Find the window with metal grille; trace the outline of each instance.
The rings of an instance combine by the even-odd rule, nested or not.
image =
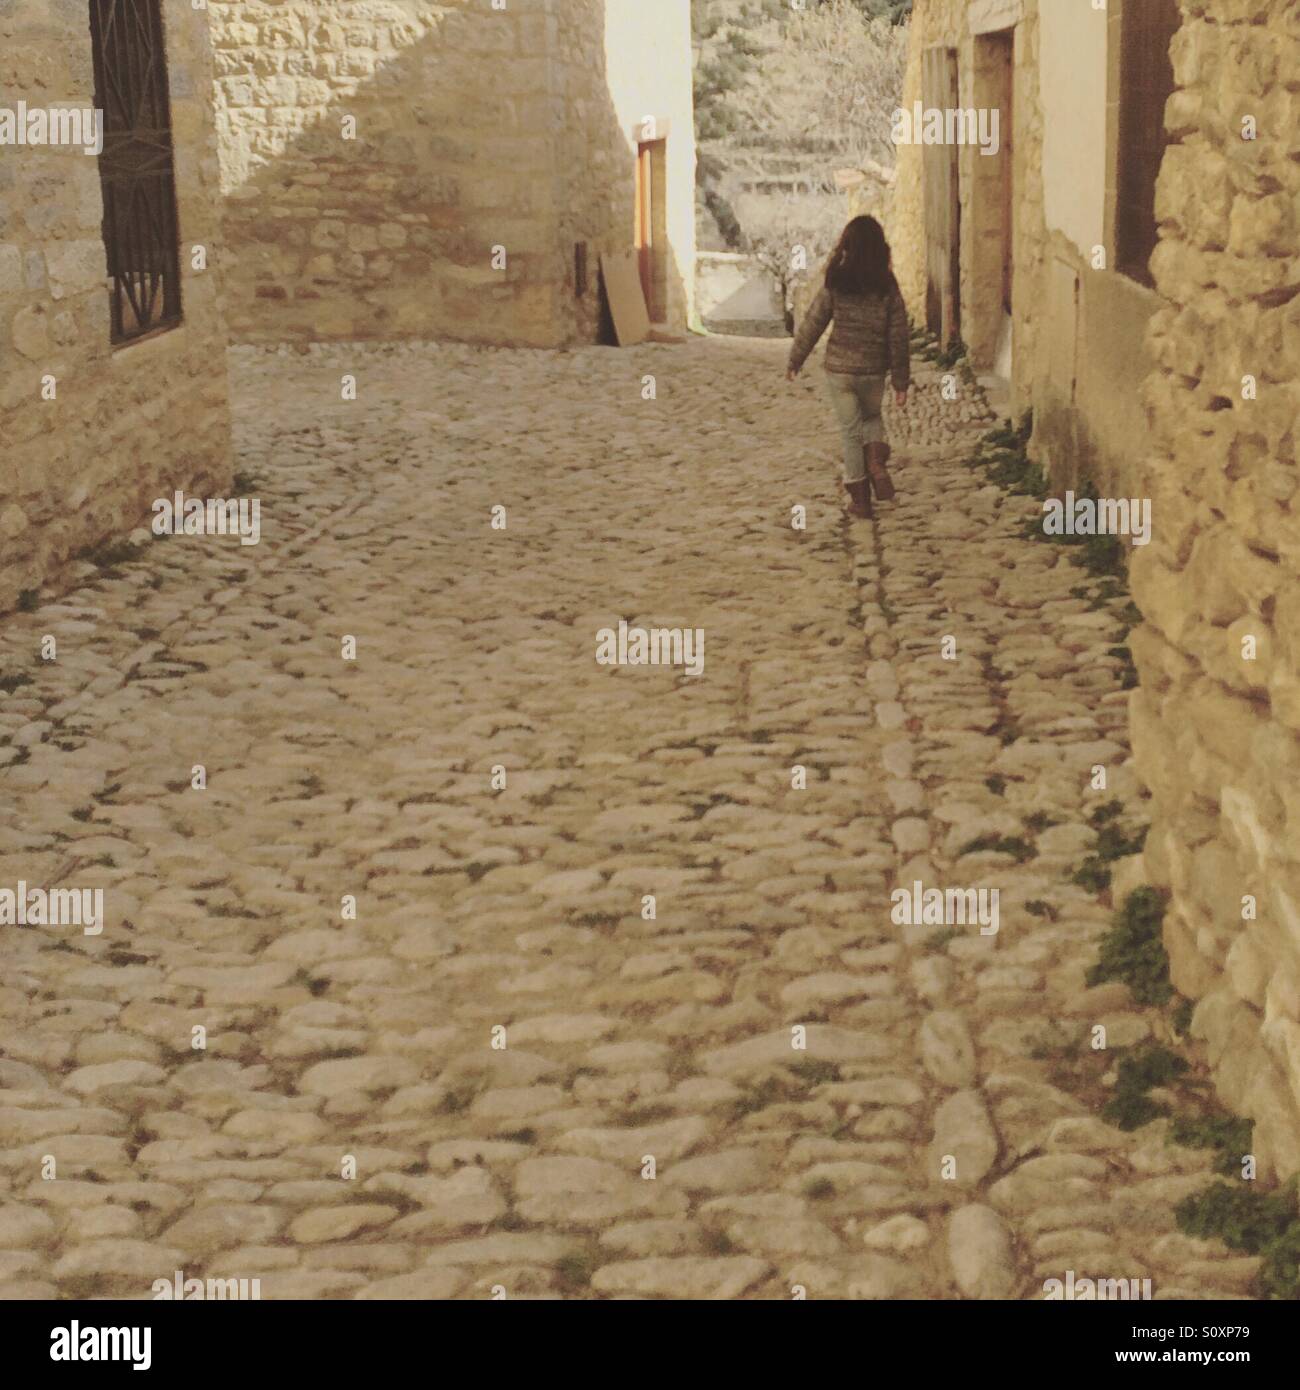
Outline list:
[[[182,320],[178,229],[169,92],[161,0],[90,0],[96,107],[104,113],[104,145],[98,160],[104,207],[103,231],[110,279],[112,343],[126,343],[178,324]]]
[[[1156,184],[1166,144],[1163,109],[1175,86],[1169,47],[1182,22],[1178,0],[1125,0],[1121,16],[1120,78],[1116,194],[1116,265],[1120,272],[1150,287],[1153,283],[1148,264],[1158,241],[1155,201]]]

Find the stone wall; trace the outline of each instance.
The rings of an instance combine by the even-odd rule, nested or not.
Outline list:
[[[210,0],[216,59],[216,98],[230,273],[228,312],[233,337],[242,341],[435,337],[545,345],[555,342],[556,269],[549,229],[555,221],[557,190],[552,174],[553,74],[547,60],[549,7],[522,1],[502,11],[463,0],[290,0]],[[505,247],[505,268],[492,266],[495,246]]]
[[[1170,139],[1157,192],[1163,239],[1151,263],[1163,303],[1150,322],[1149,348],[1157,366],[1144,388],[1154,431],[1143,484],[1153,501],[1154,541],[1132,563],[1132,590],[1146,620],[1131,639],[1142,682],[1133,699],[1133,740],[1141,771],[1151,790],[1153,818],[1145,859],[1152,878],[1173,893],[1165,931],[1176,986],[1198,1001],[1192,1028],[1207,1041],[1223,1097],[1256,1121],[1256,1148],[1282,1174],[1300,1170],[1300,538],[1295,430],[1300,408],[1300,285],[1296,258],[1300,168],[1296,155],[1300,29],[1293,0],[1183,0],[1184,24],[1172,48],[1178,90],[1166,110]],[[1257,139],[1242,139],[1245,118],[1257,122]]]
[[[631,246],[634,154],[610,81],[606,47],[607,10],[624,12],[630,0],[515,0],[504,10],[473,0],[209,0],[215,35],[226,238],[231,262],[229,315],[233,337],[246,341],[427,337],[535,346],[594,340],[598,326],[597,268],[600,250]],[[643,47],[633,58],[660,105],[677,105],[678,76],[687,79],[681,122],[690,127],[689,31],[661,64],[646,64]],[[648,21],[660,34],[688,15],[686,0],[657,0]],[[575,292],[575,244],[588,242],[589,287],[584,297]]]
[[[1015,26],[1014,72],[1015,140],[1013,151],[1014,205],[1012,234],[1015,269],[1012,327],[1015,346],[1011,381],[1014,409],[1024,409],[1032,402],[1042,307],[1040,291],[1046,236],[1043,209],[1042,158],[1042,111],[1038,88],[1039,0],[915,0],[902,105],[908,110],[922,98],[922,53],[928,48],[941,45],[958,51],[958,99],[963,108],[989,103],[988,72],[979,40],[997,28]],[[1000,207],[991,179],[998,163],[968,144],[958,150],[961,221],[960,237],[962,333],[976,367],[985,372],[994,366],[1001,323],[1000,293],[989,250]],[[907,143],[898,147],[897,177],[890,216],[896,272],[914,323],[925,323],[926,249],[921,145]]]
[[[59,582],[68,558],[146,520],[153,500],[181,488],[202,495],[227,486],[231,470],[223,326],[219,306],[218,170],[211,103],[211,63],[206,14],[187,5],[165,6],[181,245],[183,325],[147,341],[112,349],[98,162],[78,149],[46,146],[0,146],[0,543],[0,612],[13,606],[24,591]],[[94,106],[94,85],[88,5],[47,0],[11,0],[0,8],[0,106]],[[191,269],[191,248],[202,245],[210,252],[209,270]]]
[[[1158,301],[1154,291],[1115,271],[1114,182],[1119,26],[1124,0],[1111,0],[1107,10],[1045,8],[1036,0],[994,0],[968,6],[953,0],[917,0],[904,106],[921,99],[921,53],[937,44],[958,50],[960,102],[976,108],[987,103],[989,87],[979,39],[989,26],[1015,22],[1014,270],[1011,362],[996,358],[1001,313],[993,239],[998,235],[994,165],[969,146],[960,150],[962,335],[978,370],[1009,371],[1013,414],[1032,408],[1036,419],[1031,451],[1060,491],[1092,481],[1104,495],[1135,495],[1147,420],[1134,384],[1152,369],[1144,344],[1146,324]],[[901,146],[893,217],[897,272],[914,317],[924,320],[926,275],[922,148]],[[1098,247],[1106,254],[1103,266],[1094,264]]]
[[[1223,1099],[1256,1121],[1256,1149],[1265,1171],[1300,1171],[1300,689],[1300,537],[1294,433],[1300,411],[1300,288],[1296,266],[1300,177],[1295,142],[1300,25],[1290,0],[1182,0],[1184,23],[1172,49],[1177,87],[1165,112],[1169,138],[1156,200],[1162,240],[1151,262],[1156,290],[1090,262],[1096,232],[1113,268],[1116,59],[1122,0],[1107,13],[1105,175],[1097,178],[1096,151],[1077,142],[1101,139],[1099,111],[1043,144],[1044,119],[1062,120],[1063,82],[1099,101],[1095,47],[1070,29],[1088,20],[1055,12],[1043,26],[1038,0],[917,0],[905,101],[920,99],[920,52],[935,43],[959,50],[961,103],[979,104],[974,29],[1016,15],[1016,190],[1013,403],[1036,411],[1032,451],[1060,489],[1091,479],[1103,493],[1152,499],[1153,541],[1132,551],[1131,583],[1145,621],[1130,638],[1141,681],[1131,704],[1137,769],[1151,792],[1152,825],[1145,855],[1148,877],[1171,894],[1165,934],[1176,988],[1197,1003],[1193,1029],[1207,1041]],[[924,313],[925,250],[920,148],[902,147],[894,215],[897,269],[915,317]],[[987,327],[968,328],[988,270],[979,262],[974,152],[961,151],[963,329],[978,361],[987,352]],[[1257,123],[1257,139],[1242,139],[1246,117]]]

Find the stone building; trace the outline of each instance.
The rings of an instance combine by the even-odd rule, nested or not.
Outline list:
[[[604,253],[631,256],[653,320],[680,331],[693,316],[694,148],[688,0],[297,0],[207,0],[206,7],[146,0],[2,0],[0,33],[0,612],[65,573],[69,559],[140,525],[160,495],[220,496],[232,479],[224,349],[228,340],[263,342],[423,338],[546,347],[610,340],[600,269]],[[60,135],[105,111],[105,147],[49,142],[32,121],[57,107]]]
[[[160,7],[131,0],[9,0],[0,14],[0,612],[59,572],[74,554],[127,533],[147,516],[153,499],[180,488],[221,490],[230,480],[229,426],[220,295],[220,207],[207,14],[186,4],[166,7],[165,37]],[[94,110],[103,110],[103,152],[95,158]],[[130,18],[136,59],[127,63],[121,44]]]
[[[1141,679],[1132,704],[1134,754],[1152,800],[1145,864],[1152,881],[1171,892],[1165,935],[1176,988],[1198,1002],[1193,1028],[1208,1041],[1223,1098],[1256,1121],[1256,1145],[1265,1162],[1286,1173],[1300,1169],[1300,546],[1294,430],[1300,411],[1300,290],[1296,261],[1300,190],[1294,75],[1300,55],[1300,14],[1289,0],[1078,0],[916,0],[904,108],[999,112],[1001,134],[994,154],[970,142],[902,145],[891,225],[900,280],[915,319],[966,343],[975,368],[1007,377],[1013,412],[1034,408],[1032,449],[1058,492],[1090,480],[1102,495],[1152,499],[1153,542],[1134,551],[1130,582],[1145,620],[1130,639]]]
[[[537,346],[596,341],[601,334],[600,255],[636,247],[651,318],[679,330],[689,321],[694,249],[694,146],[688,0],[508,0],[367,0],[209,0],[216,53],[216,89],[229,272],[228,318],[236,340],[266,341],[424,337]]]

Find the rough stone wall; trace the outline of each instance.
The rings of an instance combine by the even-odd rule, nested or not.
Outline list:
[[[635,148],[623,132],[609,91],[605,42],[605,0],[568,0],[558,9],[555,47],[561,76],[553,95],[553,125],[559,139],[555,160],[558,215],[555,231],[556,256],[565,273],[556,305],[566,340],[595,342],[599,327],[599,259],[601,254],[631,246],[634,232]],[[579,241],[587,243],[587,285],[584,295],[574,293],[574,247]]]
[[[216,50],[216,89],[230,274],[228,312],[233,336],[240,341],[438,337],[544,346],[558,342],[554,302],[558,276],[553,233],[557,215],[553,157],[558,77],[548,57],[555,33],[551,2],[518,0],[503,11],[466,0],[209,0]],[[493,247],[505,247],[505,269],[493,268]]]
[[[215,36],[226,239],[231,262],[229,315],[232,335],[242,341],[427,337],[533,346],[595,340],[598,317],[597,275],[600,250],[632,245],[634,162],[607,80],[605,8],[628,0],[514,0],[503,10],[472,0],[209,0]],[[575,296],[574,243],[588,241],[589,289]],[[686,12],[684,0],[657,0],[652,22],[663,27]],[[689,30],[685,31],[678,64],[689,80]],[[492,264],[497,246],[505,249],[505,268]]]
[[[165,11],[181,247],[183,325],[148,341],[112,349],[98,162],[78,149],[43,146],[0,147],[0,593],[0,612],[13,606],[23,591],[57,583],[70,556],[131,529],[148,517],[152,501],[179,488],[200,495],[218,494],[230,481],[229,423],[220,294],[218,170],[211,103],[211,62],[206,15],[186,5],[167,5]],[[35,0],[12,0],[0,6],[0,102],[6,107],[94,106],[94,77],[88,5]],[[209,270],[191,269],[191,247],[209,248]],[[41,398],[45,379],[54,378],[55,399]]]
[[[1134,750],[1152,794],[1153,820],[1145,857],[1150,874],[1173,892],[1165,932],[1176,986],[1198,1002],[1192,1027],[1207,1041],[1221,1092],[1230,1105],[1255,1119],[1259,1155],[1283,1174],[1300,1170],[1300,539],[1294,428],[1300,412],[1300,281],[1297,271],[1300,18],[1292,0],[1184,0],[1184,24],[1172,48],[1177,87],[1165,114],[1170,137],[1157,192],[1163,239],[1151,263],[1164,304],[1152,317],[1148,338],[1156,369],[1145,385],[1154,434],[1144,487],[1153,501],[1154,541],[1134,557],[1131,586],[1146,621],[1131,637],[1141,681],[1132,704]],[[1242,139],[1244,117],[1257,121],[1257,139]],[[1242,384],[1255,377],[1257,399]]]
[[[979,106],[984,100],[983,75],[977,64],[977,37],[972,23],[1016,24],[1014,90],[1016,141],[1013,148],[1015,196],[1012,236],[1015,279],[1013,290],[1013,402],[1018,410],[1031,403],[1038,342],[1043,266],[1047,236],[1043,213],[1042,164],[1042,113],[1038,93],[1038,0],[972,4],[965,0],[915,0],[903,101],[906,110],[922,98],[922,54],[928,47],[943,46],[958,50],[958,99],[963,106]],[[1000,290],[991,274],[985,250],[997,209],[995,194],[984,186],[983,177],[994,163],[970,145],[958,151],[961,222],[960,240],[962,332],[976,367],[986,369],[992,365],[1000,317]],[[896,182],[890,215],[896,272],[914,323],[925,323],[926,259],[922,146],[914,144],[899,146]]]
[[[913,322],[919,326],[925,324],[926,262],[922,160],[922,146],[901,145],[896,148],[896,179],[890,200],[888,233],[893,254],[893,267]],[[922,96],[922,52],[932,42],[936,24],[940,22],[932,5],[923,0],[917,0],[910,23],[908,56],[901,105],[909,111]]]

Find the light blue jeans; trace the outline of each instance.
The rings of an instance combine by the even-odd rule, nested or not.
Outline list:
[[[851,482],[861,480],[866,474],[864,444],[882,442],[885,438],[881,410],[885,388],[885,376],[851,375],[826,371],[825,376],[828,393],[841,430],[843,446],[845,480]]]

